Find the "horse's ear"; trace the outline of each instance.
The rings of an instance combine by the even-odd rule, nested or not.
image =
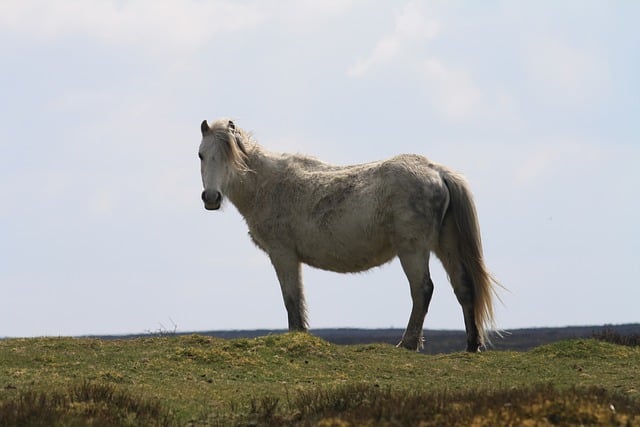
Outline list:
[[[236,129],[236,127],[233,121],[231,120],[229,120],[228,123],[228,128],[233,131],[237,130]]]
[[[203,135],[203,136],[209,131],[209,127],[206,120],[203,120],[202,124],[201,122],[201,131]]]

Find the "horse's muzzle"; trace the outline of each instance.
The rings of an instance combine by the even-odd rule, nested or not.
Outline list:
[[[201,197],[204,204],[205,209],[210,210],[215,210],[219,209],[222,201],[222,195],[219,191],[211,190],[203,190]]]

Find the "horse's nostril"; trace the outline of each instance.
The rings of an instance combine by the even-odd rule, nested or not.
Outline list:
[[[201,195],[202,201],[206,204],[204,205],[216,206],[220,206],[223,197],[220,191],[204,190]]]

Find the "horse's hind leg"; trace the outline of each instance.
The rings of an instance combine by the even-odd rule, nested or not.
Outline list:
[[[412,301],[412,308],[408,324],[401,341],[397,346],[413,350],[418,350],[422,347],[423,333],[423,326],[425,318],[432,296],[434,286],[429,273],[429,252],[415,251],[417,252],[403,253],[399,254],[399,258],[403,269],[408,279],[410,285]]]
[[[301,272],[301,267],[300,263],[296,258],[291,256],[270,254],[270,257],[280,283],[282,293],[285,305],[288,315],[288,327],[290,331],[307,331],[308,327],[306,315],[306,306],[302,287]]]
[[[448,275],[457,299],[462,308],[467,338],[467,346],[466,350],[469,352],[478,352],[481,345],[479,333],[475,318],[475,304],[474,285],[472,280],[468,273],[467,273],[454,250],[442,253],[437,252]]]
[[[467,336],[467,346],[466,350],[469,352],[475,352],[479,351],[481,344],[478,329],[475,318],[475,305],[474,284],[470,277],[463,267],[459,266],[457,274],[450,276],[455,295],[462,308],[464,318],[465,328]]]

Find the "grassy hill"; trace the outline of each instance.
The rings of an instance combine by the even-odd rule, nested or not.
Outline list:
[[[456,353],[437,355],[417,354],[385,344],[336,345],[307,334],[281,334],[248,339],[223,339],[198,335],[154,337],[120,340],[69,338],[10,339],[0,341],[0,425],[386,425],[441,425],[445,424],[506,425],[578,425],[583,424],[640,425],[640,347],[620,345],[594,339],[561,341],[525,352],[493,351],[478,354]]]

